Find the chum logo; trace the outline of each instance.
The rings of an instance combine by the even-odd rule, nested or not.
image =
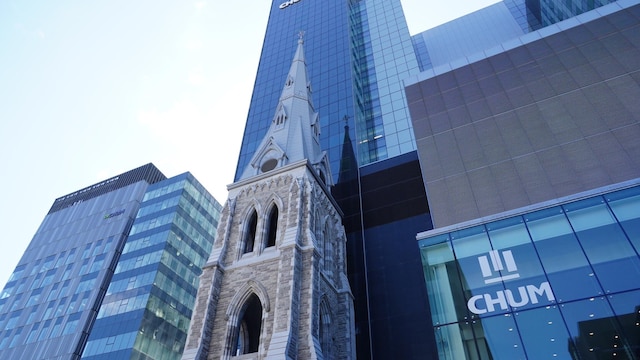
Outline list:
[[[103,219],[108,219],[117,216],[121,215],[126,211],[123,209],[118,211],[105,215]]]
[[[503,251],[502,256],[504,259],[504,265],[499,253],[496,249],[489,253],[489,258],[491,262],[492,268],[490,267],[488,258],[485,256],[478,257],[478,259],[483,276],[485,278],[484,283],[487,284],[491,284],[497,282],[521,277],[517,271],[517,266],[513,257],[511,250]],[[508,274],[501,277],[499,271],[504,271],[506,270]],[[499,275],[496,277],[492,277],[495,271]]]
[[[551,302],[555,301],[555,297],[550,286],[549,282],[545,281],[538,286],[534,285],[529,285],[519,286],[515,292],[510,289],[496,291],[494,295],[489,293],[474,296],[469,299],[467,303],[467,307],[472,313],[480,315],[493,312],[497,310],[496,306],[501,310],[508,310],[510,306],[515,308],[524,306],[528,304],[535,304],[539,303],[539,297],[546,295],[546,299]],[[492,250],[488,255],[478,257],[478,261],[484,280],[485,285],[515,279],[520,277],[516,263],[511,250],[506,250],[501,253],[496,250]]]
[[[281,9],[284,9],[302,0],[288,0],[279,5],[280,10]]]

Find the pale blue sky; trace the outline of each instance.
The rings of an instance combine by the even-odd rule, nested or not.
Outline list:
[[[0,227],[4,230],[0,255],[0,288],[4,285],[55,198],[152,161],[168,177],[190,170],[221,203],[226,200],[226,185],[232,182],[269,9],[268,0],[220,1],[167,1],[161,3],[149,0],[124,1],[40,0],[5,0],[0,3],[0,186],[4,195],[0,205]],[[412,35],[496,2],[492,0],[452,0],[447,2],[423,0],[402,0]]]

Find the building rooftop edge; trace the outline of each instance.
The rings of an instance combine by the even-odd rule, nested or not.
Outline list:
[[[505,52],[532,42],[589,22],[624,9],[640,4],[640,0],[619,0],[586,12],[581,14],[520,36],[497,45],[493,47],[424,71],[406,78],[403,82],[405,87],[407,87],[462,67],[485,59],[503,52]]]
[[[471,220],[418,233],[415,240],[422,240],[426,238],[464,229],[491,222],[536,211],[587,198],[629,188],[640,185],[640,178],[630,180],[608,185],[582,192],[534,204],[484,217],[478,218]]]

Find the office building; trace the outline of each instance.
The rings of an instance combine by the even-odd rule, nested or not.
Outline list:
[[[640,289],[640,148],[637,140],[640,135],[639,103],[640,93],[640,2],[618,1],[584,12],[577,7],[573,16],[535,30],[523,31],[512,18],[511,24],[499,21],[506,12],[505,2],[445,25],[451,37],[465,38],[463,29],[498,22],[511,28],[502,38],[484,39],[485,49],[462,44],[462,52],[439,57],[433,66],[406,81],[406,91],[434,228],[418,236],[439,359],[482,359],[489,358],[532,359],[553,358],[580,359],[640,358],[639,323]],[[422,34],[426,50],[439,48],[439,28],[432,34]]]
[[[158,333],[152,342],[153,330],[145,332],[144,324],[153,323],[156,329],[185,328],[184,317],[188,321],[195,291],[196,266],[188,266],[208,256],[220,207],[188,173],[168,180],[153,164],[148,164],[56,199],[3,290],[0,301],[0,357],[8,359],[80,359],[88,340],[90,344],[106,339],[99,351],[91,354],[106,353],[112,347],[132,346],[131,323],[137,322],[134,353],[162,347],[156,342],[168,340],[163,346],[170,349],[179,346],[180,335],[167,339],[167,332]],[[107,330],[103,325],[126,311],[127,320]],[[149,315],[150,310],[155,311],[155,318]],[[175,237],[181,236],[181,244]],[[136,311],[141,307],[148,311]]]
[[[117,265],[82,355],[82,359],[130,359],[134,360],[161,359],[179,359],[183,353],[202,268],[211,250],[222,207],[191,174],[185,173],[149,186],[143,198]]]

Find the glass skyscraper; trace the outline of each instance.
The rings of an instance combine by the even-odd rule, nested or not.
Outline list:
[[[106,354],[103,358],[112,358],[116,349],[135,355],[157,353],[161,348],[164,354],[180,353],[185,339],[181,332],[188,324],[200,267],[210,250],[221,207],[189,173],[168,179],[152,164],[148,164],[56,199],[0,295],[0,359],[79,359],[83,354]],[[102,341],[97,352],[95,344]],[[85,349],[87,343],[94,347]]]
[[[145,194],[109,286],[82,356],[83,359],[167,359],[179,359],[183,352],[202,267],[207,259],[212,247],[221,209],[220,205],[191,174],[186,173],[149,186]]]
[[[415,150],[415,141],[412,135],[402,80],[420,71],[399,0],[387,1],[329,1],[301,0],[287,2],[273,1],[268,23],[236,172],[237,179],[269,126],[289,64],[289,55],[295,46],[299,30],[305,32],[305,46],[310,82],[313,87],[314,104],[321,117],[322,130],[321,147],[328,151],[335,180],[339,177],[345,124],[350,125],[350,138],[356,141],[354,145],[360,164],[364,165]]]

